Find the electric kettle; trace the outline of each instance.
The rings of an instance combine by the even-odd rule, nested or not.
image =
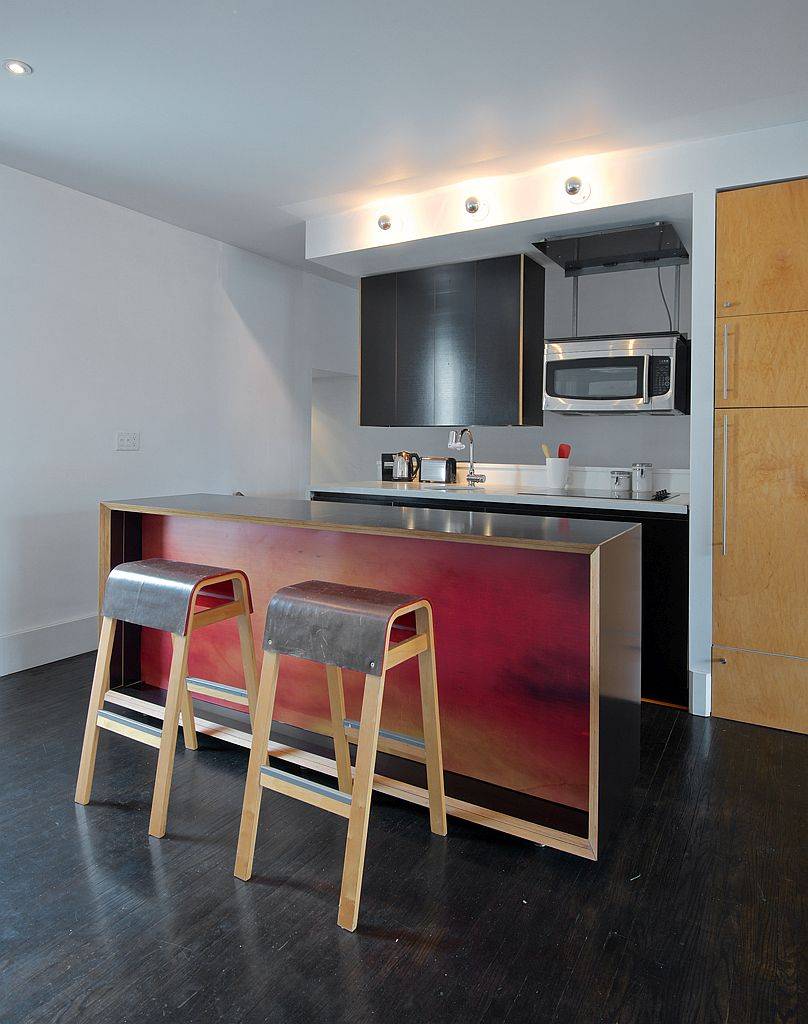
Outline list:
[[[411,481],[415,480],[420,469],[421,459],[417,453],[411,453],[406,451],[402,451],[393,455],[393,464],[392,479],[398,481]]]

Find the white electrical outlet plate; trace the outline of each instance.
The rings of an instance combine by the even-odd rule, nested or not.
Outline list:
[[[139,431],[134,431],[118,430],[115,435],[114,451],[136,451],[140,450],[140,435]]]

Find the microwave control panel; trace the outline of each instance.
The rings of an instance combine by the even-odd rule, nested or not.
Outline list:
[[[668,356],[655,356],[651,358],[650,389],[650,393],[652,397],[665,395],[670,391],[671,385],[671,358]]]

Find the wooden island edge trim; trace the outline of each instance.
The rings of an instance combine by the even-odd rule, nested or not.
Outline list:
[[[600,624],[601,561],[599,547],[590,554],[590,634],[589,638],[590,652],[589,723],[589,771],[588,800],[588,840],[593,856],[597,860],[598,844],[599,770],[600,761],[599,742],[600,697]]]

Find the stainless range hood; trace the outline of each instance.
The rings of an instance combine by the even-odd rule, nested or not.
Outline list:
[[[563,268],[566,277],[575,277],[651,267],[680,266],[689,262],[689,255],[673,225],[666,222],[655,222],[648,224],[569,235],[549,236],[532,244],[549,259]]]

